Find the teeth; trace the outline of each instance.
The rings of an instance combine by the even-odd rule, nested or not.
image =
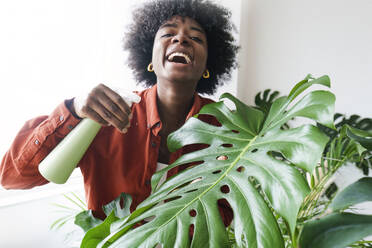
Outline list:
[[[169,61],[172,61],[175,56],[179,56],[184,57],[188,65],[189,64],[191,63],[191,57],[190,59],[189,55],[179,52],[174,52],[176,53],[172,53],[168,58]]]

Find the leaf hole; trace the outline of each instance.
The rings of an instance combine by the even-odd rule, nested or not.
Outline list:
[[[237,130],[232,130],[233,133],[241,133]]]
[[[228,185],[223,185],[223,187],[222,185],[220,189],[221,191],[221,192],[226,194],[230,192],[230,189]]]
[[[196,178],[190,181],[188,181],[182,184],[170,192],[173,192],[177,190],[182,189],[184,187],[193,183],[195,183],[203,179],[201,178],[203,177],[200,177]]]
[[[254,153],[258,151],[258,149],[256,148],[254,149],[250,152]]]
[[[144,218],[142,222],[144,223],[142,224],[148,223],[154,220],[156,217],[157,216],[153,215],[148,217],[146,217],[145,220]]]
[[[209,124],[210,120],[213,119],[215,120],[215,123],[211,124],[215,126],[221,127],[222,125],[215,117],[215,116],[208,114],[200,114],[202,113],[198,114],[198,119],[204,122]]]
[[[194,235],[194,224],[191,224],[189,227],[189,232],[190,242],[190,244],[192,240]]]
[[[219,213],[223,221],[225,226],[229,226],[234,217],[234,212],[233,212],[231,207],[229,203],[226,199],[221,199],[217,200],[218,207],[219,209]]]
[[[190,190],[184,193],[189,193],[197,191],[199,189],[193,189],[191,190]]]
[[[241,166],[237,168],[238,173],[239,172],[242,172],[246,169],[242,166]]]
[[[227,160],[228,158],[229,157],[225,155],[221,155],[215,158],[218,160]]]
[[[169,198],[163,201],[168,202],[173,201],[179,199],[183,197],[180,196],[176,196]]]
[[[282,153],[275,151],[269,151],[268,150],[267,155],[272,157],[272,158],[280,160],[284,162],[289,162],[282,154]]]
[[[196,210],[192,209],[192,211],[191,209],[189,213],[191,217],[195,217],[197,214]]]
[[[202,177],[199,177],[197,178],[190,182],[192,183],[189,184],[192,184],[202,180]]]
[[[218,171],[215,171],[211,174],[217,174],[221,173],[221,170],[216,170]]]
[[[233,147],[233,144],[223,144],[220,146],[224,147],[229,148]]]
[[[204,162],[202,159],[201,161],[189,162],[191,163],[184,164],[180,166],[181,171],[182,170],[186,168],[190,168],[204,163]]]

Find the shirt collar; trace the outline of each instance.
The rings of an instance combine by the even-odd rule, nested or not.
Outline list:
[[[156,83],[153,87],[148,90],[148,94],[146,96],[146,107],[147,123],[147,127],[149,128],[153,128],[156,124],[159,128],[161,122],[158,111],[157,106],[157,85]],[[187,120],[199,112],[201,108],[201,98],[195,91],[194,96],[194,101],[192,106],[188,114],[187,115],[186,120]]]

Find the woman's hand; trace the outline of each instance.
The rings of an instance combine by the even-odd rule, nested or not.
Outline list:
[[[133,102],[140,102],[140,97],[134,93],[128,92],[118,93],[103,84],[100,84],[94,88],[86,95],[82,97],[75,97],[73,104],[73,109],[78,117],[83,118],[89,118],[104,126],[112,125],[113,126],[123,133],[125,133],[130,125],[130,121],[132,117],[131,110],[130,108]]]

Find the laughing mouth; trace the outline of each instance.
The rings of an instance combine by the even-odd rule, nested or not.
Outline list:
[[[175,52],[171,54],[170,54],[167,59],[170,62],[186,64],[191,64],[191,59],[189,55],[181,52]]]

